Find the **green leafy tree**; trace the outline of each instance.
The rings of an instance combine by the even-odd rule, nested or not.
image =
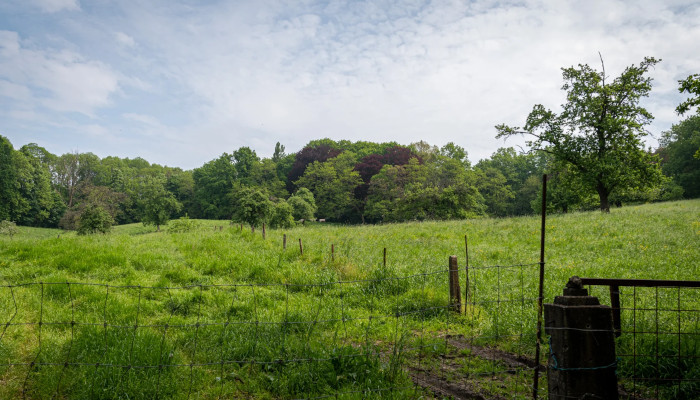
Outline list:
[[[199,218],[220,219],[229,219],[233,212],[231,196],[236,180],[237,172],[234,166],[232,155],[225,153],[218,158],[207,163],[193,171],[194,195],[195,198],[192,210],[192,215]]]
[[[22,215],[28,207],[26,200],[22,197],[21,191],[20,180],[21,176],[26,176],[26,171],[22,170],[22,165],[25,161],[23,156],[14,150],[13,146],[7,138],[0,136],[0,220],[15,220]]]
[[[670,130],[663,133],[660,142],[661,147],[659,151],[662,158],[662,168],[665,174],[673,179],[683,188],[686,197],[691,198],[700,197],[700,159],[694,157],[695,153],[700,149],[700,114],[690,117],[679,123],[672,126]]]
[[[485,167],[487,168],[475,170],[477,178],[476,184],[479,192],[484,198],[488,214],[494,216],[503,216],[508,215],[511,209],[511,201],[515,198],[515,194],[507,183],[505,176],[497,169],[492,167]]]
[[[440,148],[440,154],[444,157],[452,158],[463,164],[466,169],[471,167],[468,157],[467,151],[463,148],[457,145],[452,142],[447,143],[447,144]]]
[[[693,96],[680,104],[676,109],[676,111],[680,116],[691,110],[692,108],[700,105],[700,74],[694,74],[689,76],[684,80],[679,80],[679,93],[687,93]],[[700,113],[700,107],[696,110]]]
[[[689,111],[693,107],[700,106],[700,74],[689,75],[685,80],[679,81],[679,92],[682,93],[686,92],[694,96],[683,102],[676,108],[677,114],[682,115]],[[700,159],[700,146],[698,146],[693,158]],[[697,112],[700,116],[700,107],[698,107]]]
[[[644,128],[654,117],[639,104],[641,98],[647,97],[651,89],[651,78],[644,76],[659,61],[653,58],[645,58],[639,65],[627,67],[620,76],[609,82],[604,68],[599,72],[586,65],[563,69],[564,84],[562,88],[567,94],[567,102],[562,105],[563,112],[557,114],[541,105],[535,105],[528,117],[523,131],[518,127],[510,127],[503,124],[496,126],[498,133],[497,138],[523,134],[533,138],[527,142],[531,150],[549,153],[558,160],[570,164],[575,172],[586,185],[597,191],[601,211],[608,212],[610,208],[609,197],[614,190],[623,190],[633,185],[651,185],[661,180],[661,173],[656,158],[644,150],[642,140],[647,134]]]
[[[354,154],[347,151],[325,162],[316,161],[309,165],[301,178],[295,182],[297,187],[306,187],[313,193],[318,209],[317,216],[335,220],[342,220],[351,211],[354,205],[354,189],[363,182],[358,172],[353,169],[356,162]]]
[[[283,158],[286,156],[285,151],[285,146],[280,144],[280,142],[277,142],[275,146],[274,152],[272,157],[272,161],[276,163],[277,163]]]
[[[141,215],[141,222],[145,225],[151,225],[156,226],[158,232],[161,226],[167,224],[173,214],[177,213],[181,209],[181,205],[176,199],[172,193],[166,190],[165,185],[165,178],[161,176],[159,177],[148,177],[142,182]]]
[[[525,154],[517,153],[513,147],[497,149],[489,159],[482,160],[477,163],[475,170],[485,172],[491,167],[501,173],[505,179],[505,188],[501,189],[494,186],[497,181],[487,179],[478,180],[479,191],[485,196],[487,205],[492,215],[500,216],[517,215],[526,215],[532,213],[531,203],[537,194],[537,190],[533,191],[526,187],[527,180],[533,175],[539,180],[544,172],[543,161],[539,155],[526,153]],[[498,179],[494,172],[490,172],[487,177]],[[510,197],[505,191],[510,191],[514,196]],[[495,201],[500,204],[490,204]]]
[[[61,217],[65,211],[66,207],[59,193],[52,188],[50,168],[51,162],[57,157],[35,144],[29,144],[22,147],[20,151],[24,156],[26,163],[24,167],[26,178],[23,187],[23,196],[28,202],[29,208],[20,220],[22,225],[49,227],[56,227]]]
[[[262,190],[256,188],[244,187],[237,193],[237,199],[235,203],[234,221],[243,222],[248,224],[252,227],[257,226],[269,220],[272,214],[274,208],[274,204]]]
[[[273,204],[273,205],[269,222],[272,228],[289,228],[294,226],[295,222],[293,216],[293,208],[287,201],[281,200]]]
[[[317,209],[313,193],[306,188],[302,187],[286,201],[292,208],[292,215],[295,220],[314,220]]]
[[[94,204],[91,204],[83,209],[79,217],[79,220],[77,232],[80,235],[84,235],[98,233],[108,233],[114,221],[111,215],[105,209],[98,205]]]

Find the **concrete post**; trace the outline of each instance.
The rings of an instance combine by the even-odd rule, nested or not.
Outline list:
[[[563,296],[557,296],[552,304],[545,304],[544,310],[545,324],[545,332],[550,335],[550,346],[548,380],[549,399],[618,399],[618,393],[616,371],[616,359],[611,307],[600,305],[598,297],[588,296],[588,291],[582,287],[580,278],[573,276],[567,284]]]

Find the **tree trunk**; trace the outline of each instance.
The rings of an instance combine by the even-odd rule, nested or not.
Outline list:
[[[610,190],[606,187],[603,184],[599,183],[596,188],[599,195],[600,203],[600,208],[602,212],[608,213],[610,212],[610,208],[609,197]]]

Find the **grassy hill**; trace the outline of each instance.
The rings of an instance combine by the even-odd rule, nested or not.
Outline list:
[[[287,230],[267,230],[267,235],[224,221],[198,221],[195,230],[183,233],[158,232],[138,224],[118,226],[109,234],[80,237],[71,232],[23,227],[14,238],[0,237],[0,323],[10,322],[0,337],[0,397],[16,396],[82,398],[108,397],[107,391],[124,393],[135,398],[169,398],[233,396],[304,398],[341,393],[349,399],[374,391],[375,397],[411,397],[398,391],[380,391],[384,387],[403,387],[411,383],[399,366],[440,349],[444,333],[496,337],[501,348],[528,353],[531,346],[539,251],[540,218],[532,217],[356,226],[342,226],[318,223]],[[613,209],[609,215],[596,212],[548,216],[547,220],[545,301],[560,293],[569,276],[694,280],[700,276],[700,199]],[[448,300],[446,268],[449,255],[458,255],[461,268],[465,262],[465,234],[469,240],[469,266],[521,265],[511,269],[481,269],[469,286],[479,299],[499,299],[497,306],[472,307],[462,316],[449,316],[443,308]],[[303,360],[301,369],[284,360]],[[283,235],[287,236],[287,250],[282,249]],[[383,264],[383,248],[387,249],[386,268]]]

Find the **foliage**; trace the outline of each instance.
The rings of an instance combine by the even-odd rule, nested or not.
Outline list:
[[[480,191],[486,191],[485,198],[490,210],[490,215],[500,216],[517,215],[527,215],[533,212],[531,204],[535,200],[539,189],[531,187],[532,179],[539,180],[544,172],[544,163],[542,155],[528,153],[522,154],[517,153],[513,147],[500,148],[492,154],[491,158],[482,160],[477,163],[475,170],[486,173],[486,178],[491,179],[478,179],[477,184]],[[490,167],[501,173],[505,179],[504,184],[494,171],[486,172]],[[509,196],[507,192],[512,192],[513,196]],[[505,187],[494,186],[503,184]],[[501,191],[506,193],[497,193]]]
[[[682,115],[689,111],[696,106],[700,106],[700,74],[694,74],[689,76],[684,80],[678,81],[679,85],[679,93],[687,93],[693,96],[680,104],[676,109],[677,114]],[[700,108],[698,108],[698,112],[700,113]]]
[[[659,153],[662,159],[662,170],[668,176],[672,177],[677,184],[681,186],[685,193],[686,197],[691,198],[700,197],[700,159],[694,157],[695,153],[700,149],[700,115],[694,115],[672,126],[669,131],[664,132],[660,140],[661,147]]]
[[[564,84],[562,88],[567,92],[567,102],[562,105],[563,112],[557,114],[539,104],[534,106],[522,131],[517,127],[509,127],[503,124],[496,126],[499,138],[523,133],[534,138],[526,143],[534,150],[552,154],[557,160],[570,164],[582,182],[595,190],[599,195],[601,211],[609,211],[609,195],[616,190],[623,190],[634,185],[652,185],[660,180],[661,175],[656,158],[644,150],[641,139],[647,135],[644,127],[654,118],[647,110],[639,105],[640,99],[647,96],[651,90],[651,78],[644,76],[659,61],[653,58],[646,58],[639,65],[627,67],[623,73],[611,82],[607,82],[606,70],[597,71],[586,65],[563,69]]]
[[[231,191],[233,190],[236,179],[236,170],[233,164],[231,155],[224,153],[218,158],[207,163],[193,171],[194,191],[195,196],[194,207],[192,214],[201,218],[220,219],[229,219],[233,212],[230,196]]]
[[[246,223],[252,226],[257,226],[269,220],[273,210],[274,205],[267,195],[263,191],[259,189],[245,187],[238,190],[234,216],[233,219],[234,221]]]
[[[308,189],[302,186],[294,195],[290,196],[287,202],[292,208],[292,213],[294,220],[314,220],[317,209],[313,193]]]
[[[198,225],[197,221],[190,219],[188,214],[177,219],[170,221],[168,228],[168,233],[185,233],[190,232],[196,229]]]
[[[471,217],[482,214],[484,210],[483,199],[476,188],[474,177],[464,169],[459,161],[444,157],[440,163],[420,164],[417,158],[412,158],[407,165],[385,165],[380,172],[373,177],[370,185],[365,217],[372,221],[392,222],[410,220],[441,219],[450,219]]]
[[[339,221],[349,212],[354,205],[354,189],[362,182],[358,172],[353,170],[355,162],[354,154],[350,152],[345,152],[325,162],[316,161],[308,166],[302,177],[294,183],[299,187],[305,187],[311,191],[318,206],[317,215],[322,218]]]
[[[293,207],[288,202],[280,199],[277,203],[274,203],[269,221],[270,227],[275,228],[292,228],[295,224],[295,220],[293,216]]]
[[[9,238],[11,238],[19,232],[15,222],[10,221],[6,220],[2,220],[0,223],[0,235],[6,235],[11,237]]]
[[[308,166],[315,162],[322,163],[327,160],[335,157],[341,153],[341,150],[334,148],[327,144],[321,144],[314,147],[310,144],[298,152],[295,156],[294,162],[287,176],[288,180],[288,184],[287,188],[290,189],[296,184],[297,180],[303,176]]]
[[[165,181],[164,177],[149,178],[143,180],[140,187],[141,197],[141,222],[145,225],[151,225],[156,226],[157,230],[160,231],[160,226],[168,223],[172,215],[181,209],[181,205],[175,198],[173,194],[165,189]]]
[[[110,231],[113,223],[113,219],[107,211],[99,205],[91,204],[83,209],[79,216],[77,231],[78,235],[84,235],[98,233],[102,233],[104,234]]]

